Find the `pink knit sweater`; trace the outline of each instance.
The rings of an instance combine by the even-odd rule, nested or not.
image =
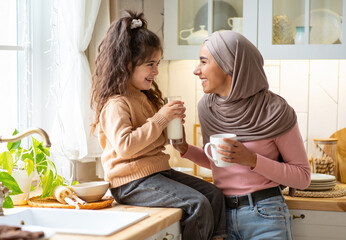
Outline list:
[[[309,186],[310,182],[310,168],[302,139],[299,130],[297,123],[290,131],[283,135],[275,138],[248,142],[242,142],[246,147],[257,154],[257,165],[252,171],[249,167],[237,164],[224,168],[216,167],[214,163],[209,160],[204,153],[203,149],[190,145],[187,152],[182,156],[191,160],[197,164],[212,170],[214,184],[223,191],[224,195],[242,195],[259,190],[276,186],[281,184],[287,186],[299,189],[303,189]],[[284,163],[278,162],[279,151],[285,161]]]

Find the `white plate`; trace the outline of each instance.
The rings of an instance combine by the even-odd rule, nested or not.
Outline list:
[[[303,190],[311,190],[315,191],[322,190],[329,190],[333,188],[335,186],[330,187],[332,186],[318,187],[310,187],[310,186],[307,188]]]
[[[213,30],[215,31],[223,29],[230,29],[230,27],[227,22],[228,22],[228,18],[233,17],[237,17],[239,16],[233,6],[229,3],[231,1],[214,1],[213,8],[214,13],[213,18]],[[195,16],[194,23],[194,31],[199,30],[201,24],[202,25],[208,26],[208,18],[205,16],[208,16],[208,5],[207,1],[199,1],[200,2],[206,2],[198,11]]]
[[[329,184],[310,184],[309,187],[329,187],[327,186],[332,187],[333,187],[337,184],[335,183],[331,183]]]
[[[332,184],[336,184],[336,181],[334,180],[330,181],[311,181],[310,185],[321,185]]]
[[[336,13],[330,10],[326,9],[316,9],[311,11],[310,18],[310,24],[311,28],[310,37],[310,44],[332,44],[339,40],[342,34],[342,18]],[[293,26],[292,32],[295,33],[297,26],[305,26],[305,15],[303,14],[293,21],[292,28]]]
[[[335,181],[335,176],[326,174],[312,173],[311,176],[311,182],[328,182]]]
[[[336,186],[336,184],[332,185],[328,185],[322,186],[313,186],[311,185],[307,188],[312,189],[321,189],[322,188],[323,189],[328,188],[332,188]]]

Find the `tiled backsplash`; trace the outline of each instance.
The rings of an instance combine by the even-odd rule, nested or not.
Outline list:
[[[311,155],[313,138],[330,137],[337,129],[346,128],[346,60],[267,60],[264,66],[271,90],[286,99],[289,104],[294,108],[297,114],[300,130],[309,156]],[[193,71],[199,61],[189,60],[183,60],[179,61],[162,61],[160,65],[158,80],[160,88],[165,96],[172,95],[181,95],[187,109],[185,128],[188,142],[193,144],[193,124],[198,123],[197,104],[203,93],[202,87],[199,78],[193,75]],[[169,145],[167,151],[171,153],[173,157],[179,158]],[[184,162],[184,166],[193,164]]]

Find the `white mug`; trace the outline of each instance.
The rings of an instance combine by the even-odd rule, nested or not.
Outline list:
[[[175,118],[168,123],[167,127],[167,131],[168,139],[170,144],[179,144],[183,143],[183,130],[180,118]],[[180,96],[170,96],[165,98],[165,103],[167,103],[178,100],[180,101],[182,100]]]
[[[238,32],[238,33],[242,33],[243,31],[243,18],[241,17],[231,17],[233,18],[228,18],[228,24],[231,28],[232,26],[232,30]]]
[[[228,167],[232,166],[233,163],[223,161],[223,160],[220,159],[225,156],[217,152],[219,143],[220,144],[226,145],[230,145],[222,140],[224,138],[237,139],[235,134],[227,133],[223,134],[215,134],[210,136],[210,142],[205,145],[204,147],[204,151],[208,158],[213,161],[216,166],[221,167]],[[212,156],[209,154],[208,149],[209,145],[211,149]]]

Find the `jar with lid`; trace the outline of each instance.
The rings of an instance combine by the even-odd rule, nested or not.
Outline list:
[[[313,139],[314,147],[312,154],[312,155],[309,160],[310,163],[312,168],[312,172],[317,173],[333,175],[335,176],[336,172],[337,156],[337,139],[335,138],[315,138],[317,139]]]

